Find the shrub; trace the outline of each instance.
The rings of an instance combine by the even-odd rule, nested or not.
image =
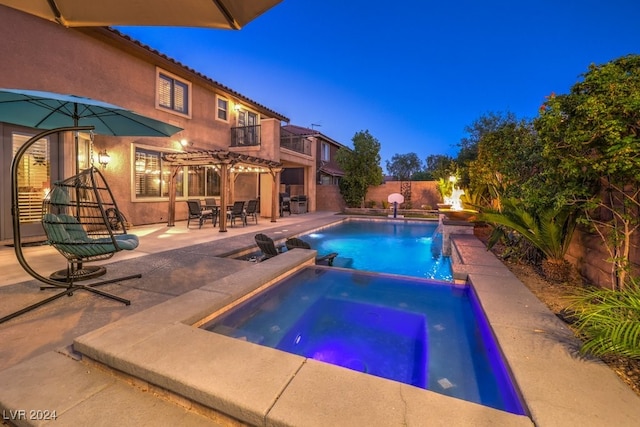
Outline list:
[[[640,359],[640,286],[634,284],[620,291],[598,288],[590,288],[581,290],[578,294],[571,298],[572,303],[569,308],[576,319],[575,324],[583,336],[584,342],[581,352],[590,353],[596,356],[611,355],[623,356],[635,359]]]

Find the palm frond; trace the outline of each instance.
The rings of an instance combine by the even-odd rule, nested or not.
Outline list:
[[[582,351],[599,356],[611,354],[640,359],[640,287],[632,287],[621,291],[617,291],[606,289],[592,289],[584,290],[570,299],[569,309],[573,310],[577,319],[575,324],[583,335],[585,340]]]
[[[481,213],[478,219],[494,225],[498,225],[510,228],[520,234],[543,253],[549,259],[562,260],[568,248],[575,226],[575,220],[570,207],[544,209],[535,214],[526,210],[519,201],[512,199],[505,199],[501,211],[490,211]]]

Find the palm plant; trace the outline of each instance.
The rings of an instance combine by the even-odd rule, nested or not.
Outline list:
[[[586,353],[590,353],[596,356],[617,355],[636,359],[640,359],[640,286],[635,284],[621,291],[599,288],[590,288],[581,290],[578,294],[570,298],[571,303],[569,307],[576,319],[574,324],[583,335],[584,343],[581,350]]]
[[[508,230],[513,230],[543,253],[542,270],[545,277],[556,282],[567,281],[571,273],[571,266],[564,258],[576,226],[576,220],[573,209],[569,206],[564,206],[560,208],[541,208],[534,212],[525,208],[523,204],[515,199],[504,199],[501,211],[485,211],[477,218],[492,225],[494,230],[488,242],[489,248],[493,247],[498,241],[506,236]]]

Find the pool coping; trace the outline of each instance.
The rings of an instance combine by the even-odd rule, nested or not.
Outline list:
[[[47,371],[59,365],[54,356],[74,365],[98,366],[112,374],[116,373],[138,388],[151,391],[186,408],[208,409],[210,418],[224,424],[277,426],[376,425],[532,425],[635,425],[640,417],[640,399],[603,363],[580,357],[577,352],[578,343],[568,329],[498,260],[473,236],[452,236],[453,249],[452,260],[456,277],[465,277],[474,288],[529,409],[530,416],[519,416],[396,382],[363,374],[202,330],[192,326],[205,322],[215,311],[296,269],[313,264],[316,252],[297,249],[209,283],[202,287],[78,337],[73,345],[84,363],[77,363],[58,353],[53,353],[10,369],[12,376],[23,372]],[[60,381],[50,388],[60,402],[58,408],[66,408],[66,421],[82,419],[89,405],[96,413],[121,412],[106,396],[107,387],[91,384],[59,394]],[[75,371],[56,371],[68,389],[90,371],[76,366]],[[21,403],[26,407],[32,394],[26,391]]]
[[[283,254],[120,321],[77,338],[73,347],[85,357],[184,397],[239,421],[253,425],[277,426],[294,425],[318,426],[335,425],[374,425],[385,419],[385,425],[422,425],[425,419],[445,420],[456,425],[476,423],[480,420],[518,426],[532,426],[529,418],[508,413],[396,382],[372,376],[202,330],[196,327],[210,319],[212,314],[238,298],[280,278],[287,272],[313,264],[316,251],[300,249]]]
[[[205,331],[192,326],[206,322],[212,313],[238,298],[299,268],[313,263],[316,251],[296,250],[263,262],[116,323],[77,338],[73,346],[86,357],[176,393],[245,423],[269,426],[300,425],[375,425],[383,418],[387,425],[421,425],[426,419],[451,425],[482,424],[534,425],[631,425],[640,418],[640,400],[601,362],[582,357],[577,353],[579,343],[568,328],[551,312],[473,235],[454,235],[452,239],[454,268],[458,276],[465,275],[477,294],[530,413],[530,417],[515,415],[396,382],[375,377]]]

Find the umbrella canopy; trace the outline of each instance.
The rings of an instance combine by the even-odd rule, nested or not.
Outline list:
[[[239,29],[280,2],[282,0],[179,0],[109,0],[93,1],[79,0],[0,0],[1,4],[56,22],[68,27],[89,26],[172,26],[201,27],[225,29]]]
[[[71,95],[66,95],[48,92],[12,89],[0,89],[0,121],[28,127],[47,130],[72,126],[94,126],[94,132],[98,134],[118,136],[140,136],[163,137],[170,136],[182,130],[181,128],[150,118],[135,113],[114,105],[88,98]]]

